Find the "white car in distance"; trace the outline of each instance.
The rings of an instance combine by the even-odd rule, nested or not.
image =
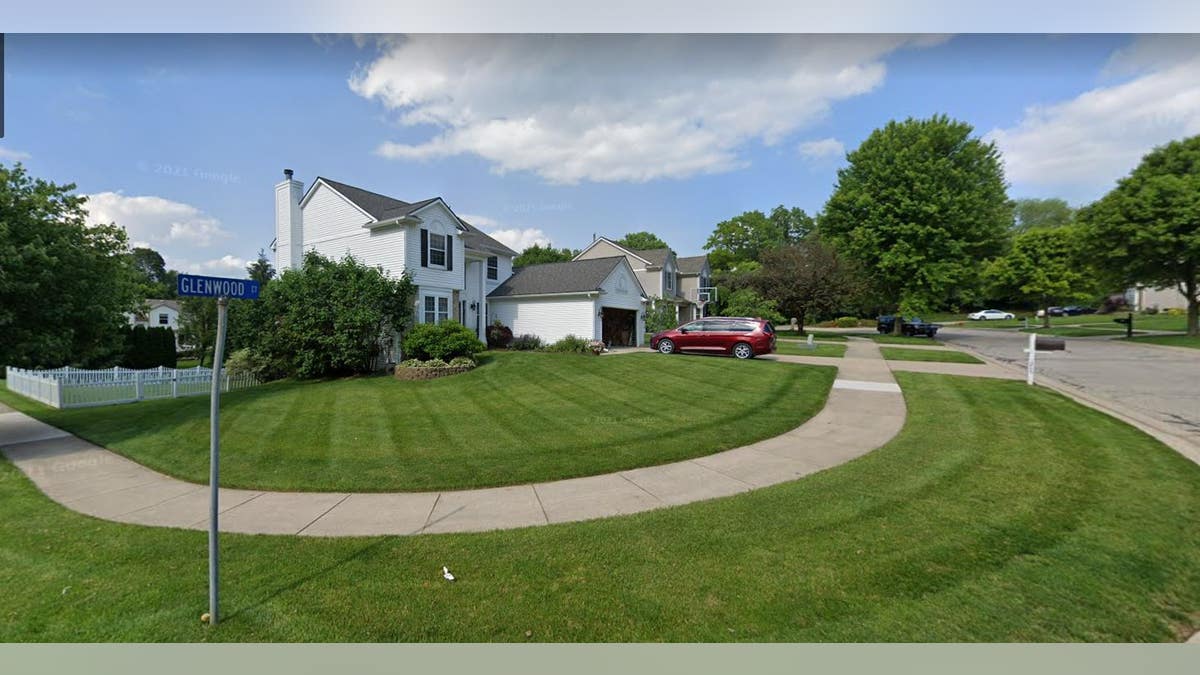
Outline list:
[[[1016,315],[994,309],[988,309],[968,314],[968,319],[973,321],[986,320],[999,320],[1014,319]]]

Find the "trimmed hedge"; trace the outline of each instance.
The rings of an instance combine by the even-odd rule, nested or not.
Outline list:
[[[176,364],[175,332],[169,327],[148,327],[144,325],[128,326],[124,331],[124,349],[118,365],[128,368],[141,369],[164,367],[174,368]]]
[[[474,332],[456,321],[445,321],[439,324],[417,324],[405,334],[402,344],[403,353],[406,358],[424,360],[435,359],[448,360],[457,357],[470,357],[485,350],[486,346],[477,339]]]

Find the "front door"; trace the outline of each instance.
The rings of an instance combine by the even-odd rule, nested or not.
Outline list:
[[[470,260],[466,266],[464,290],[462,297],[462,323],[477,334],[481,340],[485,339],[484,327],[482,290],[483,286],[483,262],[478,260]]]

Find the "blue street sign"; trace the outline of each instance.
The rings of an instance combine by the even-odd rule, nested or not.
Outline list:
[[[179,274],[177,278],[177,293],[181,296],[204,297],[224,297],[234,299],[247,299],[254,300],[259,298],[260,285],[257,281],[245,279],[236,279],[184,274]]]

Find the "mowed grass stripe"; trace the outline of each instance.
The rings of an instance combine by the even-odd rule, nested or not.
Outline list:
[[[222,417],[222,481],[224,486],[254,489],[354,491],[409,491],[501,486],[606,473],[704,455],[782,433],[801,424],[821,408],[832,381],[832,370],[771,363],[642,354],[601,357],[536,353],[485,354],[483,365],[469,373],[432,381],[406,382],[383,376],[303,383],[285,382],[233,393],[224,398]],[[105,408],[55,411],[4,392],[1,399],[161,471],[201,483],[208,475],[207,401],[176,399]]]

